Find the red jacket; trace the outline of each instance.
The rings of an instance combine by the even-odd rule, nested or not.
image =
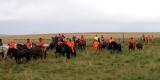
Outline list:
[[[15,48],[15,43],[13,42],[12,41],[9,45],[10,50],[11,49]]]

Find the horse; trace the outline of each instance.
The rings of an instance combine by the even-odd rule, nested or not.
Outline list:
[[[121,44],[116,43],[118,42],[113,41],[107,45],[107,48],[112,51],[110,52],[113,53],[116,51],[117,53],[122,52],[122,48]]]
[[[142,50],[143,48],[143,43],[138,42],[137,44],[136,42],[136,47],[138,50]]]
[[[99,50],[105,49],[106,48],[108,43],[104,41],[101,41],[99,45]]]
[[[76,48],[79,49],[84,50],[86,47],[86,40],[82,40],[78,39],[75,41]]]
[[[129,45],[128,49],[130,50],[128,51],[134,51],[136,47],[136,43],[135,42],[133,43],[130,42]]]
[[[51,42],[47,48],[47,50],[52,50],[56,47],[56,43],[55,42]]]
[[[40,58],[41,59],[46,59],[47,55],[47,46],[41,47],[38,46],[34,44],[31,49],[30,47],[31,52],[32,51],[33,58],[36,59]]]
[[[8,51],[8,47],[9,49],[8,45],[2,44],[4,45],[0,46],[0,54],[4,60],[5,59],[7,58]]]
[[[32,53],[27,47],[27,46],[21,44],[17,44],[15,49],[14,47],[11,51],[13,57],[14,57],[17,64],[20,64],[22,59],[25,58],[27,63],[29,61],[30,61],[32,54],[30,53]]]
[[[65,56],[65,46],[66,46],[64,42],[61,44],[56,46],[56,49],[55,54],[56,58],[59,56]]]

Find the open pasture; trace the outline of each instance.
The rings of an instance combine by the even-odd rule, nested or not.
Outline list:
[[[160,78],[160,43],[158,43],[158,39],[156,37],[153,43],[151,44],[145,44],[144,48],[145,49],[141,51],[137,50],[129,53],[128,48],[128,37],[126,38],[125,39],[125,43],[121,43],[123,48],[122,53],[120,54],[111,54],[110,51],[106,50],[98,51],[98,53],[97,54],[93,54],[93,48],[89,46],[88,46],[86,50],[83,51],[77,50],[77,56],[74,64],[70,63],[71,64],[66,64],[66,59],[65,57],[55,58],[54,51],[49,51],[48,54],[47,59],[43,60],[32,60],[28,63],[19,65],[15,63],[15,61],[11,59],[5,61],[3,60],[0,61],[0,80],[159,80]]]

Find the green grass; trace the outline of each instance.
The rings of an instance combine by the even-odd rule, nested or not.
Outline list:
[[[110,54],[110,52],[106,50],[100,51],[96,54],[93,54],[93,50],[90,46],[86,51],[78,51],[76,61],[75,59],[75,64],[66,64],[65,62],[66,58],[62,57],[56,59],[54,55],[51,51],[48,53],[48,57],[46,60],[40,61],[42,60],[36,60],[38,61],[33,60],[26,64],[22,64],[18,65],[13,60],[5,61],[0,61],[0,80],[159,80],[160,78],[160,46],[157,42],[156,44],[149,45],[145,45],[145,49],[142,51],[135,50],[137,51],[130,53],[128,52],[126,44],[123,46],[123,50],[122,54]]]

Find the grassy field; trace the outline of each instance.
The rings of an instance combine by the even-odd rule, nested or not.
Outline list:
[[[156,43],[148,45],[146,44],[144,49],[145,50],[141,51],[136,50],[135,52],[129,53],[127,49],[127,43],[123,44],[123,52],[120,54],[110,54],[110,52],[106,50],[100,51],[96,54],[93,54],[93,50],[91,47],[87,47],[86,51],[77,51],[77,56],[74,64],[67,64],[65,63],[66,59],[65,57],[61,57],[56,59],[53,53],[53,51],[49,51],[48,53],[48,57],[47,59],[42,61],[40,60],[37,61],[33,60],[26,64],[22,64],[18,65],[12,60],[4,61],[0,61],[0,80],[160,80],[160,44]]]

